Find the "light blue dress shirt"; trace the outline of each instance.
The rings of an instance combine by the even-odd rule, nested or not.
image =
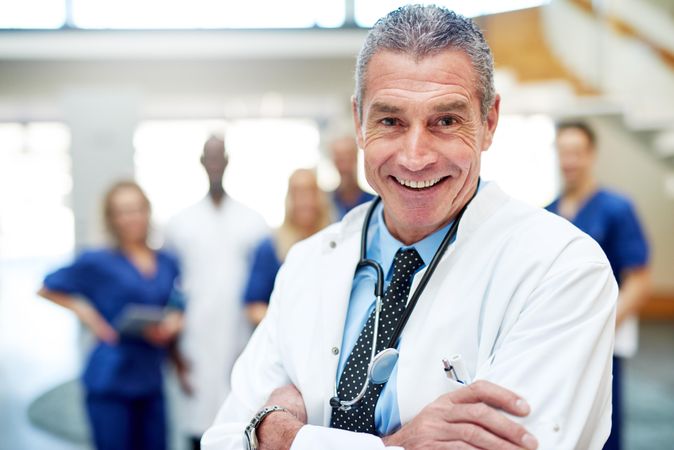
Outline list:
[[[451,223],[411,246],[406,246],[391,235],[384,222],[383,215],[383,207],[381,202],[371,219],[367,253],[367,257],[379,262],[384,270],[385,278],[384,288],[387,288],[392,276],[392,265],[395,255],[400,248],[415,248],[421,257],[424,264],[419,270],[428,265],[433,257],[449,228]],[[374,287],[376,276],[375,270],[369,268],[362,268],[355,273],[346,319],[338,369],[338,374],[342,374],[346,362],[364,326],[375,307]],[[375,426],[378,433],[383,436],[395,432],[401,425],[396,389],[397,381],[397,363],[389,380],[384,386],[375,409]]]

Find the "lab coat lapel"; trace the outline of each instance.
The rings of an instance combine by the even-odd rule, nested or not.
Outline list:
[[[333,234],[326,234],[323,244],[323,251],[321,261],[321,278],[317,281],[321,283],[321,312],[322,342],[320,342],[321,361],[318,365],[320,371],[315,379],[321,380],[321,395],[323,399],[323,424],[328,426],[331,415],[331,411],[328,400],[333,396],[340,351],[344,351],[341,347],[345,320],[349,302],[355,270],[359,259],[360,229],[364,215],[364,209],[360,207],[358,211],[354,211],[345,218],[340,230]]]
[[[439,395],[461,387],[461,385],[447,379],[442,372],[441,359],[450,355],[433,355],[436,346],[446,346],[438,335],[437,342],[418,342],[419,330],[425,326],[424,320],[434,320],[428,313],[434,296],[443,295],[453,295],[453,292],[440,292],[440,288],[452,267],[462,266],[452,256],[468,242],[477,229],[505,204],[508,198],[495,183],[490,182],[485,184],[466,211],[459,225],[455,242],[451,244],[430,280],[402,334],[401,357],[399,361],[397,389],[400,417],[403,424],[409,421],[425,406]],[[438,373],[437,383],[418,383],[417,371]],[[416,274],[410,292],[414,292],[426,269]],[[429,349],[422,352],[418,349]],[[408,388],[415,385],[414,389]]]

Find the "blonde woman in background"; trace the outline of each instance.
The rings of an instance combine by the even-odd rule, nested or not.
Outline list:
[[[276,275],[290,248],[296,243],[312,235],[326,226],[331,222],[330,207],[325,193],[319,188],[315,171],[310,169],[298,169],[291,174],[288,184],[288,192],[286,198],[286,212],[284,221],[280,228],[271,236],[263,240],[256,249],[253,263],[244,294],[244,299],[247,317],[253,325],[257,325],[264,317],[274,285]]]
[[[105,223],[114,242],[111,246],[82,252],[71,264],[57,270],[46,277],[39,295],[72,311],[98,340],[88,358],[82,379],[86,397],[86,406],[95,446],[98,450],[139,449],[150,450],[163,450],[167,448],[166,418],[163,393],[162,366],[167,356],[167,348],[174,340],[182,327],[182,298],[173,288],[179,274],[177,262],[167,253],[151,249],[147,243],[150,221],[150,203],[141,188],[135,182],[123,181],[112,186],[105,195],[104,204]],[[153,322],[138,322],[131,330],[119,321],[134,308],[153,309],[157,319]]]

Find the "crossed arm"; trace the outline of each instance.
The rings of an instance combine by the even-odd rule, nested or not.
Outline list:
[[[425,408],[412,420],[395,433],[382,439],[386,446],[397,446],[410,450],[432,448],[445,449],[466,449],[497,448],[507,450],[525,449],[533,450],[538,447],[537,441],[525,428],[506,417],[502,412],[506,412],[516,416],[523,417],[529,413],[530,408],[526,401],[515,394],[495,384],[485,381],[477,381],[471,385],[441,396]],[[275,412],[266,417],[258,429],[258,437],[261,450],[289,450],[301,429],[306,423],[306,413],[301,394],[293,385],[287,385],[273,391],[266,405],[281,405],[293,413]]]

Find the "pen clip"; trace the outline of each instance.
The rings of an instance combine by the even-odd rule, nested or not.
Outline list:
[[[458,382],[462,384],[465,384],[460,380],[459,380],[454,367],[447,359],[442,359],[443,366],[443,370],[445,371],[447,377],[452,380]]]

